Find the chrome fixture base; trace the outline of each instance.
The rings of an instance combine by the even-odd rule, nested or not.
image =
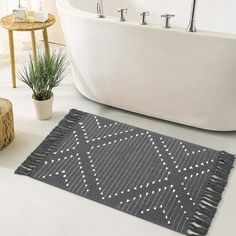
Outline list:
[[[197,32],[197,30],[195,26],[195,22],[191,22],[186,30],[186,31],[191,32]]]

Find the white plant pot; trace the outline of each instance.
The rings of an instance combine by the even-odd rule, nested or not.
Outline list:
[[[35,100],[33,96],[32,97],[35,108],[37,118],[40,120],[47,120],[51,118],[52,116],[53,105],[53,101],[54,97],[52,93],[51,99],[45,100],[43,101]]]

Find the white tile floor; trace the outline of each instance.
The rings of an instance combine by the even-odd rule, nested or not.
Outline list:
[[[224,133],[210,132],[183,126],[134,114],[95,103],[85,98],[78,93],[74,86],[70,75],[64,80],[60,87],[55,89],[54,117],[48,121],[40,121],[36,120],[33,107],[31,100],[31,91],[18,80],[16,89],[11,88],[9,60],[0,58],[0,96],[10,99],[14,104],[15,127],[16,136],[12,144],[0,153],[0,236],[112,236],[154,236],[158,235],[165,236],[174,236],[180,235],[172,231],[88,200],[24,176],[20,176],[14,175],[14,171],[17,167],[44,138],[49,132],[63,117],[71,108],[75,108],[151,130],[188,141],[220,150],[225,150],[232,153],[236,153],[236,132]],[[235,220],[236,200],[236,174],[234,170],[230,177],[229,184],[224,193],[223,200],[220,205],[209,232],[209,236],[236,235]],[[18,65],[27,59],[27,52],[16,53],[16,60]]]

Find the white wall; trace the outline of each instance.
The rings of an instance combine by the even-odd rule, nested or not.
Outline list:
[[[139,12],[144,11],[151,11],[151,16],[147,18],[150,23],[163,24],[164,19],[160,19],[160,15],[164,13],[172,13],[176,15],[175,19],[171,19],[171,25],[179,27],[187,28],[189,21],[191,8],[192,4],[192,0],[104,0],[104,6],[105,14],[117,17],[116,8],[124,8],[128,7],[129,9],[128,13],[126,17],[130,20],[140,20]],[[236,34],[236,0],[197,0],[197,6],[196,23],[197,29],[202,30],[219,32],[230,33]],[[96,0],[69,0],[75,5],[79,6],[83,9],[87,9],[91,12],[95,12],[95,6]]]
[[[49,40],[52,42],[60,44],[64,44],[64,38],[60,25],[60,21],[59,17],[57,13],[56,4],[56,0],[41,0],[46,8],[47,8],[49,12],[53,13],[56,17],[57,20],[55,25],[54,26],[49,28]]]
[[[232,33],[236,34],[236,0],[198,0],[197,7],[196,21],[196,25],[198,29],[213,31],[219,32]],[[158,17],[162,14],[166,12],[173,13],[177,16],[171,20],[173,25],[186,28],[188,24],[189,20],[191,6],[192,4],[192,0],[128,0],[129,2],[134,4],[137,8],[149,11],[151,11],[153,16],[152,18],[159,21],[163,21]]]
[[[6,53],[7,49],[6,51],[6,46],[4,45],[8,45],[7,42],[7,37],[6,30],[2,28],[0,28],[0,54],[2,54]],[[2,1],[0,1],[0,17],[2,17],[7,14],[8,9],[7,8],[6,2]]]

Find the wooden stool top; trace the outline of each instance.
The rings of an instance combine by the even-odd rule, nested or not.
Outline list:
[[[12,104],[9,100],[2,98],[0,98],[0,120],[2,116],[3,116],[7,113],[12,109]]]
[[[19,31],[31,31],[38,30],[50,27],[51,26],[56,22],[56,20],[55,16],[49,13],[48,20],[45,22],[34,22],[33,15],[34,14],[33,12],[29,12],[29,22],[15,23],[13,21],[13,15],[8,15],[0,19],[0,26],[8,30]]]

